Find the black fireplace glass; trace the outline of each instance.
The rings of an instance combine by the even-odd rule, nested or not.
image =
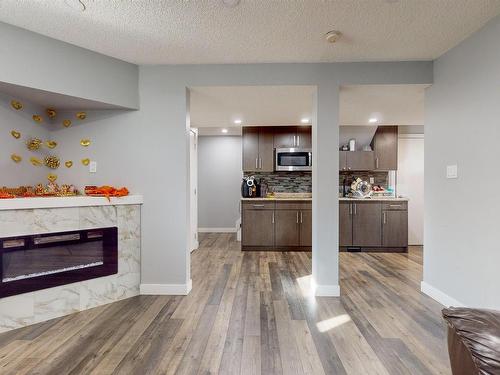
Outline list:
[[[0,287],[0,297],[56,286],[117,273],[117,227],[34,235],[6,238],[0,239],[0,268],[1,272]]]

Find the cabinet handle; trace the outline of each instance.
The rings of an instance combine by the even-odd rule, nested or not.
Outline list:
[[[262,169],[262,158],[259,158],[259,168]]]
[[[357,215],[357,204],[354,204],[354,215]]]
[[[377,156],[376,161],[376,169],[380,168],[379,167],[379,159]]]
[[[300,137],[301,136],[297,135],[297,146],[300,147]]]
[[[297,210],[296,215],[296,222],[298,225],[299,221],[299,213]]]
[[[255,161],[255,169],[258,169],[258,158],[256,158]]]
[[[263,204],[254,204],[253,207],[256,208],[262,208],[266,206]]]
[[[273,210],[272,215],[272,222],[274,225],[275,221],[275,214]]]
[[[398,205],[390,204],[389,206],[393,208],[401,208],[402,206],[403,205]]]
[[[294,134],[293,139],[293,145],[295,148],[296,144],[296,137]]]
[[[352,204],[349,204],[349,215],[352,215],[353,211],[352,208]]]
[[[386,214],[387,213],[383,212],[383,224],[386,224]]]
[[[300,215],[300,222],[302,225],[303,221],[303,214],[301,210]]]

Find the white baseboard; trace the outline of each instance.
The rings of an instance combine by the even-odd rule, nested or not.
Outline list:
[[[236,233],[237,229],[234,227],[228,227],[226,228],[198,228],[198,232],[205,233]]]
[[[315,296],[320,297],[340,297],[340,286],[338,285],[315,285],[313,286],[314,294]]]
[[[192,288],[192,282],[191,278],[187,284],[140,284],[140,294],[143,295],[188,295]]]
[[[423,281],[421,283],[421,290],[422,292],[446,307],[454,306],[455,307],[465,307],[465,305],[438,289],[427,283]]]

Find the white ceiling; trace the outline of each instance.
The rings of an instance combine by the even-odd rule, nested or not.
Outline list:
[[[80,0],[87,5],[84,12],[73,9],[67,3],[79,5],[78,0],[1,0],[0,5],[0,21],[15,25],[92,50],[127,61],[140,64],[190,64],[213,63],[294,62],[429,60],[436,58],[482,26],[489,20],[500,13],[500,0],[312,0],[290,1],[242,0],[236,7],[225,7],[222,0],[184,1]],[[334,45],[325,42],[323,35],[334,28],[344,33],[342,39]]]
[[[241,126],[234,123],[234,119],[241,119],[244,126],[258,125],[265,126],[300,125],[302,117],[311,119],[313,108],[313,97],[314,87],[308,86],[236,86],[234,87],[195,87],[190,89],[190,110],[191,126],[199,129],[201,135],[220,135],[222,128],[228,129],[228,135],[236,135],[241,134]],[[339,115],[341,126],[364,125],[362,126],[393,125],[411,126],[424,124],[424,92],[427,85],[358,85],[341,87]],[[369,119],[375,117],[379,122],[370,125]]]

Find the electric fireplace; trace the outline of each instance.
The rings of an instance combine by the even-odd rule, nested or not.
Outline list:
[[[0,238],[0,298],[81,281],[116,274],[118,270],[118,240],[116,227],[96,229]]]

